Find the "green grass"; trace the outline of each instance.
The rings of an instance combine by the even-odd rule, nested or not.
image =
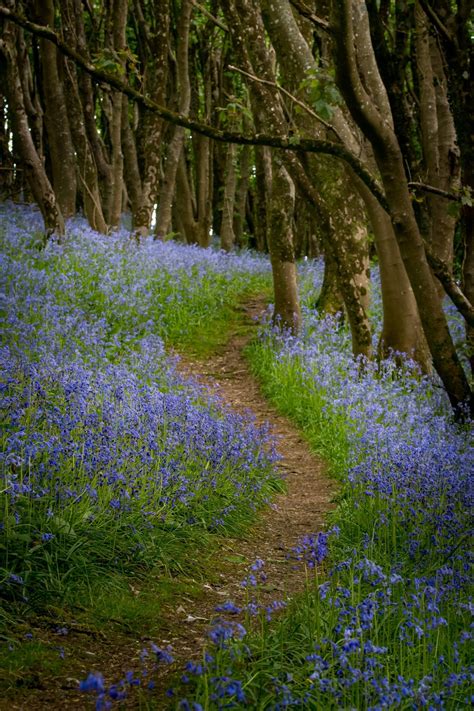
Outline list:
[[[285,357],[275,358],[275,354],[268,342],[254,339],[244,351],[252,371],[259,381],[266,397],[273,402],[281,413],[287,416],[298,426],[314,452],[321,456],[329,466],[330,473],[337,478],[342,478],[347,470],[349,451],[349,445],[347,435],[347,421],[343,414],[328,407],[325,390],[314,387],[304,376],[300,361],[296,358]]]
[[[244,533],[255,517],[255,502],[261,495],[261,502],[281,487],[266,462],[250,469],[240,465],[234,475],[250,484],[269,476],[260,495],[238,499],[232,487],[227,461],[217,461],[213,482],[204,483],[215,452],[192,457],[192,448],[174,444],[172,429],[185,424],[195,406],[203,408],[203,414],[219,419],[224,417],[204,396],[191,391],[184,419],[164,418],[163,431],[157,432],[154,443],[160,456],[157,466],[179,472],[184,465],[188,482],[192,482],[192,504],[179,498],[180,490],[166,492],[173,504],[162,504],[161,472],[143,464],[141,451],[148,452],[146,441],[132,456],[117,458],[117,470],[143,472],[134,482],[127,515],[116,517],[109,487],[103,485],[101,465],[91,479],[80,457],[66,459],[54,475],[65,489],[70,481],[76,493],[59,504],[54,496],[30,496],[29,478],[48,456],[34,453],[12,465],[12,472],[26,492],[1,498],[3,521],[0,625],[14,650],[5,657],[13,670],[6,683],[13,687],[36,678],[31,669],[40,663],[43,646],[23,640],[24,620],[32,629],[38,624],[80,624],[85,630],[126,635],[154,635],[162,628],[164,608],[181,596],[192,598],[199,594],[199,581],[214,579],[210,559],[219,551],[223,535],[235,537]],[[186,393],[186,385],[174,380],[161,349],[142,345],[143,338],[159,337],[168,345],[202,359],[222,346],[232,333],[248,330],[240,305],[253,295],[269,295],[269,276],[264,267],[251,274],[232,266],[227,271],[205,266],[154,262],[132,244],[79,236],[62,247],[38,251],[32,236],[12,234],[12,243],[2,234],[8,266],[4,279],[13,316],[9,344],[18,349],[29,368],[17,367],[10,381],[8,394],[16,399],[25,445],[46,443],[63,439],[63,424],[71,411],[70,394],[60,380],[70,365],[99,373],[98,383],[105,383],[101,373],[117,366],[140,383],[131,392],[139,394],[148,387],[165,392]],[[87,401],[86,416],[97,419],[96,428],[113,421],[110,413],[127,406],[127,382],[111,382],[126,394],[111,401],[106,388]],[[35,368],[46,355],[52,357],[51,372],[38,385]],[[88,425],[80,419],[70,433],[72,442],[86,439]],[[3,443],[7,446],[13,424],[8,411],[3,421]],[[121,435],[123,448],[137,440],[133,428]],[[42,416],[43,411],[57,412],[57,425]],[[198,418],[188,437],[201,437]],[[226,521],[215,522],[227,505]],[[11,574],[22,578],[22,583],[11,582]],[[52,484],[45,469],[44,486]],[[84,493],[96,489],[92,499]],[[141,512],[150,509],[145,520]]]
[[[59,649],[41,641],[24,639],[6,642],[0,642],[0,692],[6,693],[10,690],[24,690],[41,686],[41,679],[47,676],[57,676],[61,674],[64,668],[64,663],[60,655]]]

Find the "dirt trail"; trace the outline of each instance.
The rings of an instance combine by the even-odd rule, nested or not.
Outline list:
[[[296,565],[291,550],[304,536],[325,529],[325,515],[332,507],[331,501],[335,491],[335,483],[326,475],[324,463],[310,451],[308,444],[294,425],[264,398],[243,354],[243,349],[254,334],[238,331],[232,335],[224,347],[216,354],[203,361],[195,361],[181,355],[178,369],[184,374],[193,377],[219,394],[223,401],[239,412],[252,411],[258,424],[270,423],[272,433],[277,441],[277,449],[281,458],[278,464],[286,483],[286,492],[277,496],[272,506],[260,513],[258,522],[250,529],[246,538],[228,539],[222,550],[221,560],[216,562],[216,567],[223,566],[219,584],[205,584],[206,598],[185,606],[183,614],[197,618],[193,625],[193,631],[188,637],[182,632],[177,636],[171,635],[169,640],[176,649],[183,649],[194,656],[196,644],[203,643],[210,621],[217,616],[213,608],[226,600],[231,600],[237,604],[246,602],[249,593],[240,583],[258,557],[263,560],[267,583],[258,589],[259,602],[265,604],[277,599],[286,601],[304,589],[305,579],[300,565]],[[262,302],[256,299],[244,305],[244,318],[248,325],[253,324],[264,308]],[[237,556],[242,560],[240,565],[223,565],[223,561]]]
[[[196,379],[207,387],[218,392],[222,400],[237,411],[253,410],[257,424],[270,423],[281,459],[279,465],[287,484],[287,492],[276,497],[273,505],[264,511],[244,539],[224,539],[214,568],[219,571],[211,582],[201,582],[202,593],[194,597],[179,594],[159,611],[163,621],[161,636],[154,637],[154,642],[161,647],[173,646],[176,661],[158,682],[160,689],[165,690],[169,685],[169,676],[181,668],[186,660],[201,656],[211,621],[216,617],[215,607],[227,600],[244,604],[249,594],[240,584],[257,558],[263,559],[267,581],[259,591],[259,603],[266,604],[276,600],[288,600],[304,588],[304,574],[291,558],[291,550],[303,536],[325,528],[324,516],[330,509],[335,486],[325,473],[322,461],[312,454],[306,442],[294,426],[264,399],[241,351],[253,335],[251,327],[243,333],[240,327],[216,354],[200,362],[181,355],[178,366],[179,371]],[[0,709],[94,709],[94,699],[78,693],[75,675],[92,668],[102,669],[109,683],[122,677],[127,670],[139,667],[139,651],[144,645],[143,639],[128,638],[128,645],[116,644],[109,638],[84,638],[83,634],[67,641],[72,654],[83,656],[69,680],[41,679],[38,688],[30,691],[21,702],[11,699],[4,704],[0,699]],[[263,307],[261,300],[256,299],[243,306],[246,325],[254,324]],[[153,693],[155,708],[166,708],[168,704],[164,696],[162,704]],[[132,695],[125,704],[125,708],[139,708]]]
[[[259,523],[252,528],[247,539],[234,542],[240,552],[251,564],[257,557],[264,560],[267,573],[284,593],[292,595],[295,585],[301,587],[301,573],[293,574],[287,556],[295,544],[306,534],[313,533],[325,527],[324,514],[328,512],[336,484],[326,476],[323,462],[311,452],[307,443],[293,424],[265,399],[242,353],[243,349],[253,334],[235,333],[220,352],[201,362],[181,357],[179,368],[183,373],[195,377],[210,388],[214,388],[221,398],[234,409],[243,412],[250,409],[254,414],[257,424],[271,423],[271,431],[277,440],[277,449],[281,458],[278,465],[286,481],[287,493],[277,496],[272,507],[261,514]],[[253,323],[262,311],[262,303],[257,299],[246,304],[244,314],[247,322]],[[235,583],[229,581],[228,588],[235,588]]]

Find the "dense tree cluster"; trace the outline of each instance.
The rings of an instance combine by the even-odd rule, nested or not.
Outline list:
[[[65,219],[81,209],[92,227],[103,233],[117,226],[124,211],[131,214],[133,235],[138,239],[152,231],[159,240],[169,235],[207,248],[214,233],[225,251],[246,244],[270,252],[275,287],[275,312],[284,326],[297,331],[300,319],[296,274],[296,258],[325,254],[325,279],[318,308],[332,312],[344,309],[351,328],[354,354],[372,358],[372,335],[368,316],[370,251],[374,248],[380,267],[384,312],[380,354],[393,350],[413,355],[426,371],[433,363],[455,408],[470,401],[470,388],[447,327],[441,301],[446,290],[465,318],[471,365],[474,335],[474,261],[472,215],[472,20],[469,0],[365,0],[221,0],[103,0],[4,0],[0,7],[0,112],[0,190],[3,198],[35,200],[41,208],[47,230],[62,235]]]

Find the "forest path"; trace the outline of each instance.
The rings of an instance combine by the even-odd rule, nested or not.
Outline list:
[[[187,376],[197,378],[199,382],[217,393],[224,402],[238,412],[252,411],[257,425],[270,424],[270,430],[277,443],[277,450],[280,457],[277,467],[281,472],[286,484],[286,492],[276,496],[272,506],[260,513],[258,521],[249,531],[246,538],[230,541],[229,547],[233,548],[251,564],[258,558],[265,560],[265,573],[282,595],[290,596],[303,585],[301,570],[295,570],[288,557],[292,549],[304,535],[314,533],[326,527],[324,517],[331,507],[331,500],[335,490],[335,482],[326,475],[324,462],[313,453],[300,431],[265,398],[243,354],[243,350],[254,335],[251,328],[242,333],[241,329],[233,333],[225,345],[215,354],[203,361],[196,360],[180,355],[178,370]],[[247,326],[254,325],[263,310],[263,302],[256,297],[243,305],[243,316]],[[242,588],[239,581],[227,581],[229,597],[242,597]],[[272,589],[272,599],[276,595]]]
[[[256,322],[265,305],[262,299],[254,298],[242,305],[242,319],[227,341],[216,353],[201,361],[180,353],[177,365],[178,372],[195,379],[207,389],[216,392],[226,405],[239,412],[252,411],[257,424],[269,423],[280,457],[278,466],[286,483],[286,492],[276,496],[272,505],[260,513],[256,522],[242,538],[221,537],[218,551],[210,558],[206,555],[206,568],[215,571],[209,581],[193,580],[193,593],[188,593],[177,585],[171,596],[159,606],[160,625],[158,634],[152,634],[153,642],[163,649],[171,645],[175,662],[169,666],[163,666],[155,677],[158,686],[151,697],[154,709],[169,709],[170,701],[165,692],[189,659],[199,660],[206,644],[208,631],[213,619],[226,616],[215,611],[215,607],[229,600],[238,605],[245,605],[255,592],[240,585],[257,558],[262,559],[267,580],[258,587],[258,602],[265,606],[276,600],[287,601],[304,590],[305,575],[301,565],[296,565],[291,549],[305,536],[325,529],[325,515],[332,507],[331,500],[336,488],[334,481],[327,477],[324,463],[310,451],[309,446],[295,426],[264,398],[243,354],[243,349],[255,334]],[[60,640],[72,665],[66,679],[40,674],[38,688],[28,690],[21,701],[16,699],[0,700],[0,709],[93,709],[95,697],[78,692],[76,684],[92,670],[102,671],[108,684],[123,679],[127,671],[140,669],[140,650],[149,645],[147,638],[131,632],[117,636],[116,631],[105,629],[103,635],[72,627],[70,635]],[[140,708],[133,688],[119,708]]]
[[[242,307],[245,331],[238,327],[223,347],[205,360],[197,360],[181,354],[177,367],[182,374],[196,379],[235,411],[243,413],[251,411],[258,426],[269,422],[271,432],[277,443],[277,450],[280,457],[277,467],[285,480],[286,491],[276,496],[271,506],[260,512],[257,521],[248,531],[246,536],[235,539],[227,538],[222,541],[221,552],[214,568],[220,570],[218,582],[204,584],[207,595],[203,598],[181,606],[184,621],[190,615],[195,621],[174,631],[162,642],[171,644],[180,658],[185,651],[192,657],[202,656],[202,647],[205,643],[207,630],[213,618],[226,618],[225,614],[215,612],[215,607],[230,599],[238,606],[244,605],[253,597],[254,591],[240,585],[257,558],[264,561],[265,584],[258,585],[258,604],[267,605],[276,600],[287,601],[304,590],[305,576],[302,564],[297,565],[292,550],[305,535],[316,533],[326,528],[325,516],[333,506],[331,502],[336,490],[335,481],[329,478],[323,461],[314,454],[299,430],[266,399],[243,354],[244,348],[255,335],[256,322],[266,306],[261,298],[249,299]]]

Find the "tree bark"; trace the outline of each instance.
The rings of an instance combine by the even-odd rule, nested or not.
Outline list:
[[[295,189],[290,177],[279,157],[273,155],[272,166],[272,187],[267,241],[269,246],[272,269],[274,296],[275,302],[274,317],[274,324],[295,333],[299,330],[301,321],[301,314],[299,302],[296,267],[293,244],[292,223],[295,195]]]
[[[364,186],[362,190],[373,230],[376,249],[379,262],[383,311],[383,325],[378,348],[379,357],[386,357],[392,353],[404,353],[417,362],[425,373],[431,371],[431,358],[422,327],[414,294],[403,263],[390,218]]]
[[[295,195],[294,184],[283,165],[281,156],[272,155],[272,182],[267,237],[272,267],[275,301],[274,319],[279,326],[294,333],[299,329],[301,317],[296,276],[296,269],[292,233],[292,225]],[[274,83],[274,62],[265,40],[265,32],[259,8],[254,0],[224,0],[223,7],[231,31],[234,48],[245,71]],[[268,126],[278,135],[284,134],[286,129],[284,117],[278,94],[271,85],[252,82],[249,87],[254,119],[257,132]]]
[[[254,194],[253,207],[254,205],[254,226],[256,245],[257,250],[263,252],[268,248],[267,241],[269,212],[269,198],[271,191],[271,182],[272,178],[271,163],[271,155],[270,150],[266,147],[255,147],[255,169]]]
[[[58,59],[56,47],[48,40],[40,39],[40,46],[42,77],[42,85],[45,108],[44,117],[48,141],[52,174],[52,181],[58,204],[64,217],[72,217],[76,211],[76,168],[74,152],[65,101],[63,84],[58,71]],[[40,23],[54,28],[54,7],[53,0],[36,0],[35,8]]]
[[[166,156],[165,175],[161,189],[155,232],[155,237],[162,240],[169,230],[171,223],[172,205],[176,182],[176,174],[185,136],[185,130],[180,126],[176,126],[169,144]],[[183,0],[179,22],[177,56],[177,75],[180,113],[186,116],[189,114],[191,94],[190,90],[188,57],[190,24],[192,7],[190,0]]]
[[[122,145],[123,105],[122,94],[115,90],[111,96],[111,106],[112,104],[110,127],[112,182],[112,188],[111,199],[107,219],[112,229],[119,226],[122,209],[123,181],[123,158]],[[111,7],[112,15],[110,19],[111,29],[111,44],[118,67],[124,74],[125,66],[125,60],[123,55],[126,44],[126,29],[128,10],[128,0],[112,0]]]
[[[64,235],[65,228],[63,216],[57,203],[54,191],[48,179],[42,162],[39,157],[34,144],[26,112],[21,76],[22,67],[18,64],[17,35],[21,31],[10,23],[5,23],[3,37],[0,41],[0,49],[6,61],[7,69],[7,88],[10,113],[17,141],[16,146],[18,150],[30,189],[42,213],[46,230],[50,233],[54,233],[60,236]]]
[[[224,189],[222,207],[222,214],[220,238],[222,249],[228,252],[232,250],[235,242],[235,236],[233,228],[234,209],[237,180],[235,163],[236,157],[236,148],[235,144],[229,144],[226,153],[226,159]]]
[[[316,309],[322,314],[334,315],[338,313],[344,314],[344,301],[339,286],[337,262],[333,259],[329,249],[325,255],[324,264],[324,274],[322,288],[315,305]]]
[[[163,0],[159,3],[154,4],[152,15],[149,19],[145,17],[140,0],[134,0],[134,14],[138,29],[138,42],[143,54],[144,72],[144,89],[151,98],[160,104],[166,104],[166,90],[168,75],[169,29],[170,19],[169,0]],[[149,232],[152,217],[157,201],[160,180],[163,128],[163,119],[145,107],[141,117],[141,153],[143,157],[142,185],[140,198],[133,212],[133,229],[138,236],[145,236]]]
[[[184,151],[182,151],[178,164],[177,175],[177,187],[175,200],[176,208],[175,214],[179,216],[177,227],[182,239],[189,244],[198,244],[198,226],[195,218],[196,206],[196,202],[189,183],[188,173]]]
[[[86,72],[74,70],[74,79],[77,89],[73,89],[78,97],[81,111],[77,113],[77,118],[80,122],[79,129],[81,133],[85,127],[85,133],[97,176],[99,191],[98,201],[93,186],[89,186],[90,192],[88,199],[89,207],[91,202],[97,202],[103,215],[103,221],[106,226],[106,216],[110,214],[110,209],[112,198],[112,170],[106,148],[98,129],[96,118],[96,99],[90,75]],[[64,18],[63,23],[64,30],[71,44],[86,62],[90,61],[89,46],[85,31],[82,0],[62,0],[61,9]],[[100,226],[101,220],[97,213],[93,220]],[[92,176],[92,170],[88,169],[88,173]],[[68,67],[72,68],[72,64],[68,62]]]
[[[319,220],[318,231],[326,252],[337,266],[339,286],[347,311],[351,330],[354,355],[371,356],[372,346],[371,330],[368,315],[369,296],[368,247],[367,235],[359,197],[355,193],[346,172],[332,162],[308,157],[304,163],[309,183],[313,183],[318,189],[309,191],[318,210]],[[281,75],[285,80],[285,85],[294,93],[299,93],[298,98],[310,100],[299,88],[302,78],[310,70],[316,71],[317,67],[312,54],[295,20],[287,0],[265,0],[262,4],[266,27],[276,51]],[[305,111],[293,116],[293,121],[301,133],[319,138],[325,135],[326,129]],[[329,171],[336,176],[330,181],[326,180]],[[345,201],[340,200],[341,193],[346,195]]]
[[[429,23],[423,10],[417,2],[415,13],[416,23],[416,33],[417,65],[420,98],[419,105],[422,142],[425,167],[423,179],[426,183],[449,193],[458,193],[460,186],[460,163],[453,118],[449,106],[447,94],[447,83],[438,46],[429,36]],[[429,227],[427,239],[433,254],[450,268],[452,264],[454,235],[457,219],[448,212],[448,202],[440,196],[428,193],[426,197],[426,209]],[[441,299],[444,295],[443,286],[439,285],[437,290]]]
[[[335,44],[337,81],[353,117],[371,143],[384,186],[399,247],[416,299],[425,334],[436,369],[444,385],[452,406],[456,412],[468,403],[472,407],[470,388],[454,347],[425,254],[423,243],[413,210],[400,148],[392,127],[392,117],[385,114],[386,97],[382,88],[381,95],[369,95],[364,87],[359,71],[354,45],[358,38],[358,32],[353,31],[352,0],[341,0],[332,4],[333,24],[337,40]]]
[[[239,175],[236,195],[234,215],[233,226],[235,237],[235,242],[238,247],[243,246],[247,198],[251,166],[250,163],[250,147],[245,146],[240,150],[239,163]]]
[[[142,186],[139,168],[135,136],[130,124],[129,115],[129,103],[126,96],[122,94],[122,146],[124,158],[124,178],[125,182],[132,215],[136,214],[140,202],[142,191]]]

